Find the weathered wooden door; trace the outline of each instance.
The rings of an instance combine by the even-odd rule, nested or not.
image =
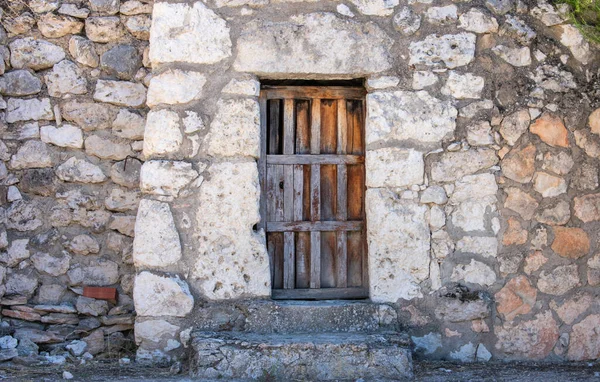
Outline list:
[[[261,102],[263,145],[260,166],[262,187],[261,214],[267,237],[267,246],[270,258],[273,291],[271,297],[281,299],[335,299],[368,297],[364,202],[365,188],[364,159],[364,89],[352,87],[269,86],[261,90]]]

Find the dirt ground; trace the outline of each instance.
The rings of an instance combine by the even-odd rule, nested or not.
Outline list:
[[[544,382],[590,381],[600,381],[600,363],[576,363],[554,364],[532,363],[495,363],[461,364],[442,362],[425,362],[420,361],[414,363],[415,381],[431,382],[442,381],[504,381],[519,382],[523,381]],[[81,366],[33,366],[25,367],[17,365],[0,365],[0,381],[38,382],[63,381],[63,372],[68,370],[73,376],[72,381],[110,382],[115,381],[141,382],[196,381],[189,378],[185,370],[175,375],[169,369],[151,368],[132,365],[125,365],[121,366],[115,363],[94,363]]]

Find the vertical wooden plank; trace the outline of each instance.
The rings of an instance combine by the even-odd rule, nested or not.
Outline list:
[[[266,203],[267,207],[267,221],[284,221],[284,198],[283,181],[284,183],[283,170],[283,165],[267,165],[266,193],[267,199]]]
[[[336,268],[337,274],[336,281],[337,287],[343,288],[347,287],[347,234],[345,231],[337,232],[337,255]],[[347,169],[346,165],[337,165],[337,211],[336,216],[338,221],[347,221]],[[348,133],[346,100],[342,99],[337,101],[337,132],[338,136],[337,149],[337,154],[342,155],[347,153],[347,141]]]
[[[294,168],[294,221],[301,221],[310,219],[310,166],[296,165]],[[297,232],[295,244],[295,258],[296,262],[295,267],[295,288],[310,288],[310,232]],[[310,102],[307,100],[296,100],[296,109],[295,154],[310,154]]]
[[[294,232],[284,232],[284,250],[283,259],[284,263],[283,276],[283,289],[294,289],[295,285],[295,249]]]
[[[311,232],[310,273],[310,288],[321,288],[321,283],[320,275],[321,273],[321,232]],[[321,218],[320,207],[321,203],[320,176],[320,165],[311,165],[310,176],[311,180],[310,185],[310,215],[311,221],[319,221]],[[311,154],[320,154],[321,107],[321,99],[313,99],[311,105]]]
[[[310,288],[321,288],[321,258],[320,254],[321,248],[321,232],[313,231],[311,234],[311,267]]]
[[[271,232],[267,234],[267,244],[268,252],[271,263],[271,273],[272,289],[283,289],[283,233],[279,232]]]
[[[348,135],[346,104],[346,100],[342,99],[337,101],[337,154],[345,154],[347,151],[347,135]]]
[[[269,116],[268,119],[268,154],[274,154],[272,155],[282,154],[281,147],[281,140],[280,111],[280,100],[276,99],[268,101]]]
[[[311,106],[311,154],[320,154],[320,147],[321,113],[321,99],[313,99]]]
[[[284,289],[293,289],[295,286],[295,247],[294,232],[284,232],[284,274],[283,285]],[[294,115],[294,99],[284,99],[284,106],[283,143],[283,154],[294,154],[294,130],[295,126]],[[284,165],[284,221],[294,221],[294,165]]]
[[[337,279],[336,281],[337,287],[347,287],[347,234],[345,231],[337,232],[337,259],[336,263],[337,269]],[[337,165],[337,221],[347,221],[347,170],[346,165]]]
[[[337,202],[337,178],[335,165],[321,165],[321,220],[328,221],[336,220]],[[321,106],[321,154],[336,154],[338,137],[337,132],[337,100],[323,100]],[[321,288],[328,288],[335,287],[337,274],[336,269],[337,236],[335,232],[321,232]]]
[[[294,132],[295,128],[294,113],[294,99],[284,99],[284,110],[283,141],[283,154],[289,155],[294,153]]]

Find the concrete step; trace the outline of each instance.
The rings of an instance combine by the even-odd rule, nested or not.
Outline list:
[[[406,380],[412,378],[412,361],[408,337],[395,332],[375,333],[324,333],[302,334],[265,334],[230,332],[205,332],[197,331],[192,334],[192,350],[190,372],[192,377],[215,379],[221,378],[275,380],[355,380],[361,378],[368,380]]]
[[[265,301],[239,301],[234,304],[209,304],[199,310],[198,315],[198,330],[211,331],[240,331],[265,334],[272,333],[317,333],[393,331],[397,329],[397,313],[390,305],[356,301]]]

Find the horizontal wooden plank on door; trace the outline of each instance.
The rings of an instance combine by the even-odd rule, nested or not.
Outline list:
[[[316,155],[267,155],[267,164],[291,165],[298,164],[304,165],[315,164],[330,164],[334,165],[347,164],[360,164],[364,163],[364,157],[357,155],[344,155],[324,154]]]
[[[264,87],[263,91],[267,99],[284,99],[288,98],[299,99],[312,99],[316,98],[325,99],[363,99],[367,92],[362,88],[354,87],[324,87],[302,86],[274,86],[272,87]]]
[[[276,299],[322,300],[331,299],[361,299],[368,298],[368,288],[356,287],[358,288],[333,288],[311,289],[274,289],[272,292],[272,298]]]
[[[267,232],[281,232],[292,231],[296,232],[309,231],[359,231],[364,229],[364,221],[319,221],[315,222],[307,221],[297,221],[295,222],[267,222]]]

